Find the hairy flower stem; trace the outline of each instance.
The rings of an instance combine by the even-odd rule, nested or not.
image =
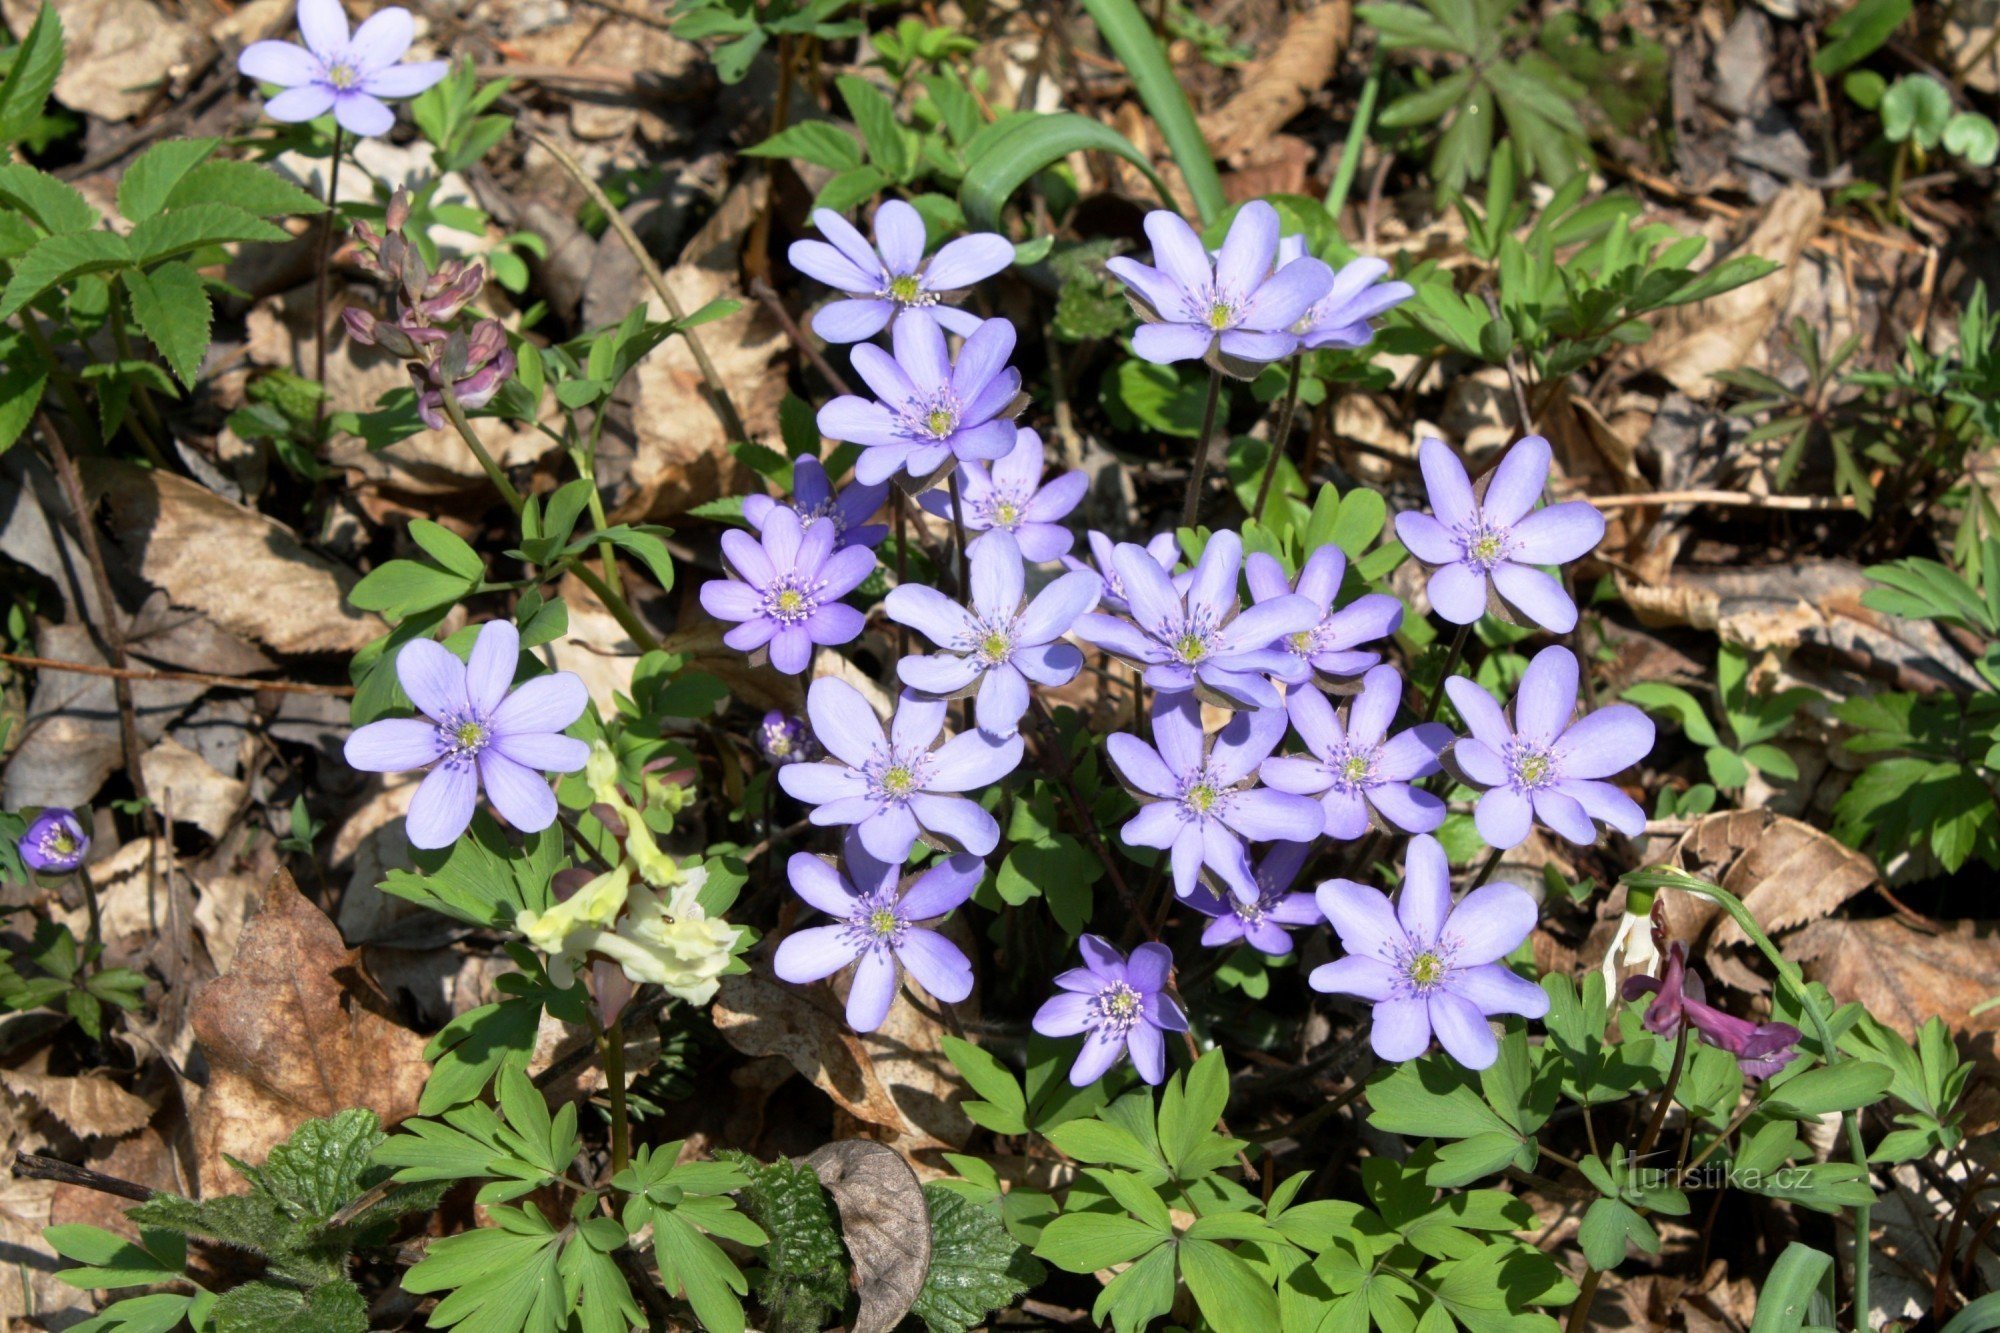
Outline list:
[[[1202,491],[1206,476],[1212,436],[1221,395],[1222,372],[1212,367],[1198,443],[1194,455],[1179,527],[1191,529],[1195,527],[1198,516]]]
[[[1078,829],[1102,863],[1123,905],[1134,921],[1144,923],[1145,916],[1139,900],[1134,894],[1100,835],[1097,826],[1075,783],[1074,768],[1057,727],[1043,700],[1031,692],[1030,704],[1033,715],[1041,728],[1045,756],[1054,760],[1059,780],[1057,789],[1067,806]],[[1157,935],[1150,937],[1157,943]]]
[[[954,464],[948,474],[948,489],[952,507],[956,550],[958,584],[961,598],[969,600],[971,595],[966,529],[964,521],[963,503],[957,468]]]
[[[1271,438],[1270,448],[1252,515],[1261,522],[1273,484],[1280,460],[1288,445],[1298,398],[1302,369],[1303,351],[1292,358],[1287,388],[1274,433]]]
[[[1503,850],[1497,847],[1489,850],[1473,880],[1463,890],[1468,893],[1481,887],[1490,879],[1503,857]]]
[[[611,1119],[611,1163],[614,1174],[623,1171],[629,1163],[630,1133],[624,1058],[624,1028],[621,1017],[606,1028],[602,1040],[603,1059],[610,1099]]]
[[[333,251],[333,238],[339,226],[337,192],[344,145],[341,127],[337,123],[333,130],[332,149],[325,200],[327,211],[324,225],[321,229],[318,246],[314,314],[315,381],[321,390],[314,403],[314,423],[316,433],[324,421],[326,401],[326,330],[330,263]]]
[[[1450,646],[1436,685],[1427,700],[1420,721],[1429,722],[1434,720],[1444,697],[1446,681],[1450,678],[1461,660],[1472,626],[1468,624],[1459,626]]]

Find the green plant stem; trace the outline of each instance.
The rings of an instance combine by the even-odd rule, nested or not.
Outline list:
[[[344,145],[342,129],[337,123],[334,128],[326,197],[327,213],[318,246],[314,314],[315,381],[322,391],[314,400],[314,421],[316,434],[324,419],[326,399],[326,324],[333,239],[339,225],[337,192]]]
[[[1472,881],[1464,889],[1468,893],[1484,885],[1495,871],[1503,856],[1503,849],[1495,847],[1489,850]]]
[[[1253,510],[1252,516],[1261,523],[1283,451],[1288,445],[1298,398],[1302,370],[1303,350],[1292,357],[1288,383]]]
[[[518,127],[527,138],[550,154],[602,212],[607,221],[639,265],[649,283],[666,308],[670,318],[679,325],[687,316],[668,286],[663,272],[620,212],[598,184],[565,149],[538,132],[523,125]],[[699,336],[690,328],[678,328],[679,334],[686,342],[702,376],[712,404],[731,441],[749,441],[748,432]]]
[[[1198,517],[1201,495],[1207,472],[1212,437],[1221,395],[1222,372],[1212,366],[1199,439],[1191,465],[1190,475],[1179,527],[1193,529]]]
[[[1151,115],[1181,171],[1202,224],[1212,221],[1228,207],[1220,177],[1186,94],[1160,40],[1133,0],[1080,0],[1117,60],[1129,73],[1134,88],[1147,112]]]
[[[606,1028],[602,1040],[603,1057],[611,1107],[611,1163],[614,1174],[624,1171],[629,1163],[630,1129],[624,1054],[624,1029],[621,1016]]]
[[[1371,66],[1360,96],[1355,115],[1345,140],[1335,176],[1324,201],[1326,211],[1336,224],[1357,176],[1363,147],[1366,142],[1383,77],[1383,62],[1379,53]]]
[[[454,387],[442,377],[439,381],[443,408],[452,424],[501,496],[517,515],[525,505],[522,497],[502,470],[472,428],[456,398]]]
[[[580,476],[589,486],[588,507],[595,525],[601,531],[609,526],[594,474],[594,461],[600,443],[604,415],[601,406],[595,415],[587,444],[578,447],[572,454]],[[613,544],[607,540],[601,540],[597,545],[605,583],[623,598],[625,591],[622,576],[617,566]]]
[[[948,472],[948,490],[952,507],[956,548],[956,564],[960,595],[969,604],[972,596],[969,578],[969,561],[961,491],[956,464]]]
[[[1447,657],[1435,688],[1427,699],[1420,721],[1429,722],[1435,719],[1445,693],[1445,685],[1460,662],[1471,628],[1470,624],[1459,626],[1450,645]]]
[[[144,452],[156,468],[166,470],[169,466],[158,441],[169,438],[162,418],[146,384],[133,381],[133,396],[146,423],[143,427],[136,422],[130,422]],[[123,303],[115,293],[110,301],[110,323],[114,341],[121,360],[128,363],[136,360],[125,323]]]
[[[88,440],[92,438],[95,422],[74,383],[57,360],[54,350],[32,309],[24,308],[20,313],[20,325],[49,369],[49,379],[76,429]]]

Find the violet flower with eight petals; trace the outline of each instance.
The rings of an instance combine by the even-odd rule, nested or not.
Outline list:
[[[1551,1007],[1547,993],[1500,962],[1526,939],[1537,919],[1536,901],[1527,891],[1503,881],[1478,887],[1453,906],[1448,859],[1440,842],[1428,835],[1417,835],[1408,845],[1403,886],[1396,907],[1382,891],[1344,879],[1326,880],[1316,892],[1319,905],[1341,940],[1346,956],[1312,970],[1308,984],[1322,992],[1353,995],[1374,1003],[1370,1045],[1381,1060],[1400,1063],[1424,1053],[1434,1032],[1448,1054],[1468,1069],[1484,1070],[1497,1059],[1498,1045],[1487,1016],[1504,1012],[1539,1019]]]
[[[980,882],[984,867],[978,857],[961,854],[946,859],[917,876],[899,892],[902,865],[872,857],[851,829],[843,848],[842,871],[824,857],[795,853],[788,862],[789,881],[800,898],[841,923],[798,930],[781,941],[772,960],[773,972],[783,980],[798,985],[819,980],[851,964],[856,965],[846,1003],[847,1023],[858,1032],[873,1032],[882,1025],[896,996],[900,964],[935,998],[948,1004],[963,1001],[972,991],[973,971],[964,953],[942,934],[914,923],[942,918],[969,898]]]
[[[1414,287],[1403,281],[1381,281],[1391,269],[1386,260],[1361,256],[1334,270],[1331,288],[1292,327],[1306,350],[1364,347],[1372,340],[1375,330],[1370,321],[1416,295]],[[1281,237],[1275,261],[1279,267],[1307,254],[1305,239],[1301,234]]]
[[[394,6],[378,10],[353,32],[339,0],[298,0],[297,23],[304,45],[268,39],[246,46],[237,61],[243,76],[286,89],[266,102],[265,113],[278,122],[306,122],[332,111],[339,126],[361,138],[386,134],[394,125],[394,113],[383,100],[414,97],[441,81],[450,68],[445,60],[399,64],[414,39],[414,22],[409,10]]]
[[[965,510],[964,519],[968,532],[1004,531],[1013,535],[1024,559],[1036,563],[1052,561],[1070,551],[1075,535],[1058,521],[1079,505],[1089,484],[1085,472],[1069,471],[1042,486],[1044,459],[1042,439],[1033,429],[1020,428],[1013,449],[989,469],[979,462],[962,462],[956,470]],[[950,522],[955,518],[948,492],[935,489],[925,492],[918,501],[925,510]],[[977,552],[984,535],[971,539],[967,551]]]
[[[1280,562],[1265,552],[1250,553],[1245,561],[1245,576],[1254,604],[1263,604],[1293,593],[1310,598],[1321,616],[1316,625],[1286,636],[1270,645],[1302,658],[1324,683],[1339,684],[1381,663],[1381,652],[1359,646],[1395,635],[1403,619],[1403,604],[1395,595],[1366,593],[1344,608],[1332,609],[1346,571],[1346,555],[1337,545],[1323,544],[1304,563],[1295,582],[1288,585]]]
[[[795,511],[778,506],[766,515],[760,541],[736,529],[722,533],[722,550],[737,577],[704,582],[699,594],[703,608],[719,620],[739,622],[722,636],[726,646],[748,653],[767,648],[771,664],[782,673],[799,675],[809,665],[814,647],[844,644],[859,636],[865,622],[860,611],[837,601],[867,578],[877,565],[873,551],[858,545],[835,551],[836,527],[830,520],[816,520],[804,525]]]
[[[949,355],[943,329],[926,311],[914,311],[897,320],[892,331],[893,355],[869,343],[854,347],[851,362],[880,401],[844,394],[821,407],[816,424],[824,436],[864,447],[853,471],[862,484],[881,484],[902,471],[925,486],[952,461],[989,460],[1005,456],[1017,442],[1012,416],[1019,410],[1021,375],[1006,363],[1015,346],[1016,330],[1004,319],[985,320],[964,340],[955,362]]]
[[[584,741],[560,734],[580,717],[590,701],[583,680],[573,672],[561,671],[538,676],[512,689],[520,653],[519,633],[510,622],[495,619],[482,626],[465,663],[437,641],[421,637],[402,646],[394,665],[402,688],[424,717],[375,720],[357,729],[346,740],[343,753],[349,766],[364,772],[398,772],[431,767],[409,805],[406,828],[411,846],[433,850],[452,845],[472,821],[482,784],[495,809],[514,827],[530,834],[550,827],[557,815],[557,801],[542,773],[569,773],[583,768],[591,753]]]
[[[1173,967],[1172,953],[1162,943],[1144,943],[1134,949],[1129,960],[1107,941],[1097,935],[1083,935],[1078,943],[1085,966],[1060,973],[1054,982],[1062,992],[1046,1001],[1033,1017],[1032,1028],[1041,1035],[1058,1038],[1088,1033],[1068,1076],[1071,1084],[1081,1088],[1099,1080],[1128,1052],[1135,1069],[1147,1084],[1161,1084],[1165,1075],[1164,1031],[1183,1032],[1189,1028],[1185,1013],[1165,989]]]
[[[1213,919],[1205,928],[1200,942],[1208,948],[1227,947],[1242,942],[1270,956],[1280,957],[1292,952],[1291,930],[1317,924],[1322,919],[1312,894],[1291,891],[1291,886],[1314,848],[1310,842],[1282,842],[1274,845],[1255,866],[1254,879],[1260,891],[1256,900],[1247,902],[1232,895],[1219,896],[1199,886],[1187,898],[1187,906]]]
[[[1286,705],[1293,726],[1310,750],[1310,756],[1276,756],[1262,763],[1260,778],[1273,789],[1317,798],[1324,815],[1324,833],[1338,840],[1361,838],[1373,825],[1392,832],[1431,833],[1441,825],[1446,815],[1445,801],[1413,784],[1439,771],[1438,753],[1453,739],[1449,728],[1439,723],[1419,723],[1390,738],[1387,733],[1401,703],[1402,679],[1395,667],[1384,665],[1369,670],[1349,707],[1345,727],[1325,696],[1314,690],[1292,690]]]
[[[27,827],[18,840],[17,847],[22,859],[32,871],[54,874],[67,874],[82,865],[89,852],[91,839],[73,810],[62,807],[49,807],[41,812]]]
[[[789,508],[806,523],[823,518],[833,522],[836,551],[855,546],[877,548],[887,535],[888,526],[866,522],[880,511],[888,496],[887,484],[865,485],[856,482],[836,493],[821,461],[810,456],[797,458],[793,464],[793,496],[787,501],[756,493],[743,498],[743,517],[755,531],[762,531],[770,514],[777,508]]]
[[[1015,259],[1014,245],[995,233],[977,233],[948,241],[927,263],[924,258],[926,231],[922,216],[907,202],[892,199],[879,206],[874,219],[876,241],[873,245],[839,214],[827,209],[815,209],[810,218],[827,240],[798,240],[787,251],[792,266],[853,298],[830,302],[812,317],[813,330],[830,343],[854,343],[871,337],[907,312],[920,309],[949,331],[968,337],[979,325],[979,317],[944,303],[946,298],[1004,270]]]
[[[1453,742],[1443,753],[1444,764],[1458,779],[1483,790],[1474,810],[1476,828],[1491,847],[1508,849],[1525,841],[1535,818],[1576,845],[1594,843],[1596,819],[1634,838],[1644,832],[1646,814],[1628,795],[1605,779],[1632,766],[1649,754],[1656,734],[1653,721],[1632,704],[1612,704],[1571,722],[1577,704],[1579,673],[1577,658],[1566,648],[1551,645],[1537,653],[1524,673],[1512,705],[1512,722],[1491,695],[1470,678],[1455,675],[1445,681],[1446,692],[1472,734]]]

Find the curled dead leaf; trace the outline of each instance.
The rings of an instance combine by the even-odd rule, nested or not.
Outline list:
[[[930,1265],[932,1247],[929,1213],[918,1178],[909,1163],[892,1149],[868,1140],[849,1139],[827,1144],[804,1159],[833,1198],[840,1216],[842,1236],[853,1263],[859,1306],[852,1333],[889,1333],[907,1314],[921,1291]]]
[[[2000,994],[2000,922],[1964,920],[1948,931],[1930,934],[1886,917],[1865,920],[1835,919],[1812,923],[1783,943],[1784,953],[1800,965],[1809,979],[1823,982],[1838,1002],[1859,1002],[1877,1019],[1911,1039],[1929,1017],[1940,1016],[1956,1035],[1972,1037],[1973,1053],[1992,1071],[1998,1055],[1993,1034],[2000,1030],[2000,1009],[1972,1012]]]
[[[0,1084],[16,1095],[27,1099],[81,1138],[116,1138],[137,1130],[151,1119],[153,1107],[109,1078],[87,1073],[63,1076],[15,1070],[0,1070]]]
[[[823,990],[803,991],[783,986],[756,971],[724,978],[710,1013],[720,1033],[738,1050],[750,1056],[780,1056],[832,1098],[842,1110],[873,1126],[901,1134],[913,1129],[889,1089],[878,1076],[864,1044],[846,1026]]]
[[[1243,70],[1238,92],[1214,112],[1200,118],[1201,131],[1218,159],[1227,161],[1262,144],[1305,108],[1310,97],[1328,83],[1335,73],[1351,32],[1352,6],[1347,0],[1332,0],[1291,15],[1284,34],[1269,52]]]
[[[1681,838],[1672,852],[1673,861],[1695,875],[1711,880],[1741,899],[1761,926],[1773,936],[1825,917],[1878,879],[1873,861],[1809,824],[1761,809],[1723,811],[1700,818]],[[1739,926],[1712,906],[1705,915],[1717,920],[1710,944],[1723,947],[1748,945],[1749,941]]]

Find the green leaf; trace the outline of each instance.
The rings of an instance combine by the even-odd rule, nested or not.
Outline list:
[[[1185,1169],[1196,1151],[1212,1134],[1225,1109],[1229,1094],[1229,1082],[1222,1051],[1212,1050],[1204,1054],[1185,1075],[1185,1091],[1181,1074],[1169,1079],[1161,1100],[1158,1122],[1161,1151],[1180,1179],[1190,1179],[1197,1173]]]
[[[1705,747],[1720,745],[1720,740],[1702,704],[1688,691],[1676,686],[1654,682],[1643,682],[1624,689],[1620,697],[1652,713],[1669,715],[1677,721],[1692,742]]]
[[[893,180],[907,180],[912,166],[893,102],[869,81],[857,75],[842,75],[835,82],[844,102],[866,140],[870,160]]]
[[[1034,1251],[1036,1256],[1065,1271],[1084,1274],[1134,1259],[1169,1240],[1172,1232],[1163,1232],[1123,1214],[1078,1212],[1064,1214],[1049,1223]]]
[[[644,563],[662,590],[671,591],[674,585],[673,560],[664,540],[669,530],[657,527],[634,527],[619,525],[592,533],[585,540],[589,543],[608,541]]]
[[[1217,1333],[1264,1333],[1278,1326],[1275,1295],[1271,1284],[1260,1277],[1241,1257],[1211,1241],[1183,1237],[1178,1248],[1181,1274],[1206,1319]]]
[[[50,234],[85,231],[97,227],[102,219],[98,212],[75,187],[31,166],[21,163],[0,164],[0,202],[19,210]]]
[[[982,1100],[968,1101],[961,1107],[974,1122],[1001,1134],[1023,1134],[1027,1132],[1027,1101],[1023,1089],[1011,1072],[992,1054],[958,1037],[947,1035],[941,1039],[944,1052],[961,1075]]]
[[[837,173],[822,187],[813,205],[816,210],[822,208],[844,214],[852,210],[892,183],[890,177],[875,165],[865,165]]]
[[[165,140],[148,149],[132,162],[120,179],[117,192],[118,210],[128,222],[137,223],[153,216],[166,206],[170,193],[186,174],[212,155],[220,143],[220,139],[208,138]]]
[[[558,1268],[559,1234],[536,1212],[498,1204],[489,1210],[498,1225],[470,1230],[432,1242],[421,1261],[402,1275],[403,1289],[421,1295],[449,1291],[428,1317],[433,1328],[462,1324],[473,1330],[519,1330],[523,1333],[553,1333],[563,1327],[566,1307]]]
[[[971,1202],[937,1181],[924,1186],[932,1233],[931,1263],[911,1312],[923,1321],[931,1333],[963,1333],[985,1322],[989,1312],[1005,1309],[1023,1293],[1040,1284],[1047,1274],[1041,1263],[1007,1233],[996,1214]]]
[[[863,152],[851,135],[826,121],[808,121],[792,125],[761,142],[743,150],[745,156],[802,160],[837,172],[852,170],[863,165]]]
[[[1586,1259],[1593,1269],[1608,1270],[1616,1267],[1624,1260],[1629,1242],[1645,1253],[1658,1253],[1661,1242],[1658,1233],[1647,1219],[1628,1204],[1613,1198],[1598,1198],[1586,1212],[1577,1237]]]
[[[449,530],[430,520],[418,518],[411,521],[407,527],[411,538],[447,571],[475,585],[484,578],[485,571],[484,562],[468,543]]]
[[[165,205],[168,209],[181,209],[200,204],[225,204],[259,217],[308,216],[325,212],[326,205],[318,198],[281,177],[264,165],[236,160],[224,159],[203,162],[182,176],[166,196]]]
[[[69,1327],[69,1333],[168,1333],[182,1327],[184,1322],[196,1317],[199,1303],[215,1304],[209,1296],[192,1297],[171,1293],[159,1293],[116,1302],[95,1317]]]
[[[2000,153],[2000,131],[1990,119],[1975,112],[1958,112],[1947,123],[1941,140],[1945,148],[1975,167],[1990,167]]]
[[[1882,46],[1893,32],[1911,13],[1913,0],[1860,0],[1832,20],[1827,26],[1824,40],[1812,62],[1814,70],[1824,76],[1833,76],[1860,62]]]
[[[1789,1244],[1773,1267],[1758,1295],[1751,1333],[1796,1333],[1805,1326],[1807,1315],[1833,1262],[1830,1256],[1795,1240]]]
[[[365,1108],[348,1108],[331,1117],[306,1121],[286,1140],[271,1149],[263,1166],[245,1171],[252,1182],[277,1198],[299,1219],[322,1225],[362,1194],[374,1177],[373,1152],[385,1139],[375,1112]]]
[[[432,1116],[480,1096],[494,1077],[505,1067],[525,1067],[532,1055],[543,1008],[542,995],[512,997],[458,1015],[432,1039],[424,1054],[435,1063],[423,1090],[418,1112]]]
[[[763,1268],[754,1288],[776,1329],[821,1328],[841,1311],[849,1291],[849,1264],[832,1205],[815,1172],[783,1158],[765,1165],[741,1152],[725,1152],[718,1157],[739,1167],[750,1180],[741,1197],[745,1212],[760,1225],[770,1239],[763,1255]]]
[[[177,1233],[150,1231],[143,1234],[146,1246],[136,1245],[115,1234],[87,1224],[68,1224],[44,1228],[43,1237],[60,1256],[84,1266],[56,1274],[65,1284],[82,1290],[113,1289],[182,1280],[185,1261],[185,1240]]]
[[[42,118],[47,100],[63,66],[64,50],[62,21],[52,4],[44,3],[15,53],[4,84],[0,82],[0,143],[16,144],[28,136]]]
[[[1028,179],[1074,152],[1106,152],[1132,163],[1152,182],[1163,201],[1171,201],[1171,195],[1144,156],[1118,131],[1080,114],[1065,112],[1031,115],[989,125],[967,149],[967,171],[960,186],[959,201],[972,223],[984,228],[996,228],[1003,205]],[[1086,0],[1086,4],[1127,5],[1131,0]]]
[[[362,578],[349,593],[349,602],[358,609],[380,612],[391,620],[401,620],[417,613],[451,605],[476,590],[478,580],[421,562],[398,559],[386,562]]]
[[[291,237],[281,228],[238,207],[217,203],[202,203],[160,213],[136,225],[127,239],[132,260],[145,266],[212,245],[240,242],[284,242]]]
[[[1106,44],[1132,80],[1134,88],[1181,170],[1199,217],[1204,224],[1218,216],[1227,204],[1218,172],[1181,81],[1148,18],[1132,0],[1083,0],[1083,6],[1096,24]],[[981,217],[968,202],[967,214],[988,225],[993,219]],[[1150,166],[1140,160],[1141,169],[1152,179]],[[1163,201],[1170,197],[1161,189]]]
[[[148,272],[133,270],[124,275],[133,316],[142,331],[160,352],[184,387],[193,388],[209,346],[212,310],[210,299],[198,272],[186,263],[175,261]]]
[[[1905,75],[1892,84],[1884,96],[1880,109],[1884,134],[1892,142],[1912,142],[1925,149],[1935,148],[1939,143],[1952,113],[1951,94],[1943,84],[1926,75]]]
[[[1888,1090],[1894,1074],[1888,1067],[1865,1061],[1847,1061],[1840,1064],[1813,1069],[1787,1081],[1766,1095],[1764,1106],[1768,1111],[1796,1119],[1810,1119],[1830,1112],[1855,1110],[1874,1103]]]
[[[12,275],[0,300],[0,319],[9,318],[50,289],[86,274],[110,271],[130,265],[133,255],[127,240],[105,231],[83,231],[57,234],[44,238],[14,263]]]

